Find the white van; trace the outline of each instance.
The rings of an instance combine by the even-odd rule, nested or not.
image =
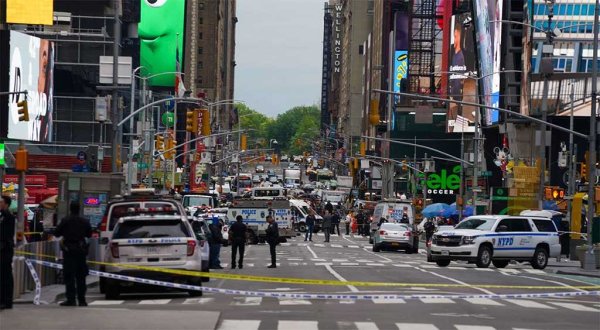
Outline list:
[[[253,199],[286,199],[285,189],[277,187],[258,187],[256,188],[252,188],[250,198]]]
[[[384,201],[380,202],[375,206],[373,216],[373,222],[378,223],[381,218],[385,219],[389,222],[399,223],[402,222],[403,214],[406,213],[408,220],[408,224],[413,225],[415,218],[415,214],[413,204],[405,200],[402,201],[398,200],[392,200],[390,201]]]
[[[294,224],[296,228],[299,232],[306,232],[307,228],[305,222],[306,217],[308,216],[309,212],[312,208],[306,201],[299,199],[290,199],[290,204],[291,210],[295,220]],[[314,232],[318,232],[321,228],[323,217],[315,213],[315,220]]]

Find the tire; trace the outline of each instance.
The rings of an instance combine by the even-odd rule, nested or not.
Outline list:
[[[450,263],[452,261],[445,259],[441,260],[437,260],[435,261],[438,266],[441,267],[447,267]]]
[[[105,299],[108,300],[116,300],[119,298],[120,294],[120,288],[118,282],[117,282],[113,280],[109,280],[106,284],[105,291]]]
[[[488,268],[492,260],[492,250],[489,246],[483,245],[484,246],[480,246],[477,257],[476,262],[476,266],[479,268]]]
[[[542,247],[537,247],[534,253],[534,255],[531,261],[531,264],[534,269],[541,269],[539,270],[546,268],[548,261],[548,253],[546,249]]]
[[[492,264],[497,268],[505,268],[509,263],[509,261],[507,260],[492,260]]]
[[[307,227],[305,223],[301,223],[299,224],[298,225],[298,231],[304,233],[307,231]]]
[[[380,252],[381,250],[380,246],[376,244],[373,244],[373,252]]]

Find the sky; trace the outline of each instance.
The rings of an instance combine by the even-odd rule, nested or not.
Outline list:
[[[320,104],[322,53],[323,15],[324,0],[238,0],[237,3],[236,50],[235,86],[234,93],[236,100],[243,100],[251,108],[268,116],[273,117],[295,106]]]

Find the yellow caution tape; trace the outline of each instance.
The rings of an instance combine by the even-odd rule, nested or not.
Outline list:
[[[112,266],[122,268],[149,271],[165,273],[186,276],[207,277],[221,279],[258,282],[273,283],[296,284],[333,286],[345,286],[350,285],[364,287],[429,287],[460,288],[471,287],[482,288],[505,289],[543,289],[547,290],[560,289],[565,289],[564,286],[540,286],[518,285],[471,284],[453,284],[431,283],[407,283],[385,282],[357,281],[324,280],[318,279],[288,278],[235,274],[182,270],[143,266],[119,263],[111,263],[95,261],[88,261],[88,263],[97,265]],[[569,286],[569,288],[587,290],[596,290],[600,289],[600,285],[588,285],[586,286]],[[56,256],[43,255],[22,251],[15,251],[16,254],[28,255],[46,258],[51,258],[56,259]]]

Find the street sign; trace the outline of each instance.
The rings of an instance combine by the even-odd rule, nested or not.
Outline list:
[[[148,168],[148,164],[147,163],[139,162],[137,164],[137,168],[140,169],[146,169]]]
[[[173,100],[173,96],[168,96],[169,100],[167,101],[165,101],[164,105],[167,110],[172,111],[174,109],[175,105],[175,101]]]
[[[148,181],[148,177],[144,177],[146,178],[142,179],[142,183],[147,184],[148,184],[149,180]],[[152,182],[154,183],[152,184],[157,184],[159,183],[159,179],[157,178],[153,178]]]
[[[4,142],[0,142],[0,165],[5,165],[5,158],[4,153],[5,155],[5,146]]]
[[[162,115],[161,120],[162,124],[166,126],[167,127],[171,127],[173,126],[175,121],[175,117],[173,112],[166,112]]]

